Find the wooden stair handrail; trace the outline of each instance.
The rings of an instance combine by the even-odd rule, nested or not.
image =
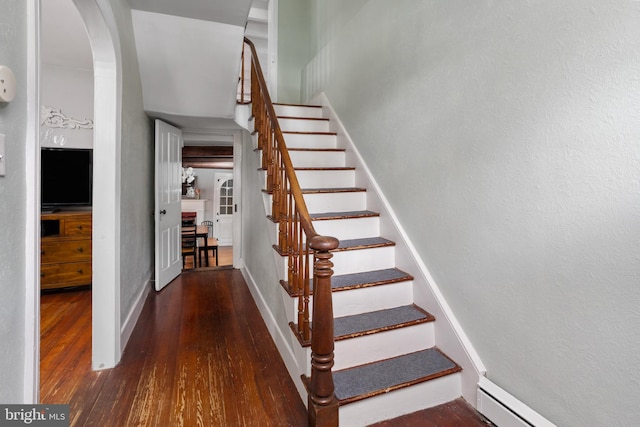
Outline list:
[[[333,274],[332,253],[340,244],[335,237],[319,235],[314,228],[286,145],[258,58],[254,44],[245,36],[244,41],[251,51],[251,100],[255,129],[258,134],[258,148],[262,150],[263,168],[267,170],[267,190],[272,193],[272,217],[278,222],[279,228],[278,246],[281,253],[288,255],[288,280],[289,292],[298,295],[298,324],[293,326],[301,342],[311,342],[311,376],[308,382],[308,408],[309,426],[338,426],[338,402],[335,396],[332,369],[334,362],[334,335],[331,278]],[[310,278],[309,254],[313,252],[313,318],[309,320]],[[244,102],[244,71],[241,77],[241,102]],[[309,324],[313,323],[313,334]],[[243,66],[244,70],[244,50],[243,46]]]

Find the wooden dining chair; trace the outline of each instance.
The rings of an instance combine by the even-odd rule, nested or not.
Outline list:
[[[208,266],[208,261],[209,251],[212,251],[213,255],[215,258],[215,265],[218,266],[218,244],[217,240],[213,236],[213,222],[206,220],[200,224],[208,227],[208,237],[206,247],[204,244],[204,239],[200,239],[198,247],[199,253],[199,258],[201,259],[203,252]]]
[[[181,245],[183,265],[184,270],[186,263],[186,258],[190,256],[193,258],[193,263],[194,269],[196,266],[197,246],[196,235],[196,226],[195,225],[191,226],[183,226],[181,234]]]

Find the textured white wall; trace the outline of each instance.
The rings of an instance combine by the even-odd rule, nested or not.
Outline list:
[[[244,183],[242,195],[242,221],[243,227],[241,247],[242,263],[256,282],[258,289],[272,313],[276,317],[276,322],[269,327],[284,327],[279,333],[286,336],[290,335],[287,325],[286,310],[283,306],[282,293],[277,272],[274,261],[275,253],[273,247],[274,241],[268,231],[270,223],[266,216],[263,200],[264,177],[261,171],[257,153],[250,149],[252,145],[251,136],[243,131],[243,143],[246,148],[242,150],[242,182]]]
[[[236,101],[236,91],[238,78],[240,71],[240,55],[242,44],[244,27],[240,26],[142,11],[134,9],[133,18],[138,59],[143,79],[144,102],[145,110],[149,112],[172,114],[180,116],[233,118]]]
[[[120,205],[121,203],[120,302],[120,318],[123,323],[129,314],[143,286],[147,285],[153,273],[154,265],[154,181],[154,144],[153,123],[143,110],[142,87],[132,21],[131,10],[127,2],[119,0],[109,0],[117,23],[122,55],[122,108]]]
[[[5,151],[6,175],[0,178],[0,282],[0,331],[0,403],[21,403],[23,398],[25,361],[29,358],[25,355],[25,294],[26,290],[25,265],[26,208],[25,185],[26,168],[27,80],[27,1],[0,0],[0,62],[11,69],[16,77],[17,87],[15,99],[10,103],[0,103],[0,133],[6,136]]]
[[[93,110],[94,106],[93,90],[94,91],[93,69],[80,69],[51,64],[41,64],[41,105],[58,109],[66,116],[78,120],[94,120]],[[81,148],[93,148],[93,129],[80,129],[58,128],[41,125],[41,146],[46,147]],[[87,33],[78,35],[86,38],[88,43]]]
[[[484,362],[489,378],[558,425],[633,425],[640,416],[640,371],[640,210],[640,2],[566,0],[562,2],[459,1],[362,1],[348,6],[337,0],[312,1],[312,58],[303,75],[303,94],[309,98],[316,91],[325,91]]]
[[[278,63],[277,102],[292,103],[300,103],[300,70],[309,60],[309,1],[289,0],[278,0]],[[260,64],[265,69],[266,64]]]

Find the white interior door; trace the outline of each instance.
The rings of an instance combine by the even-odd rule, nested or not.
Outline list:
[[[233,182],[233,172],[225,173],[215,173],[214,209],[214,237],[217,237],[219,246],[229,246],[233,245],[233,219],[234,205]]]
[[[183,143],[181,130],[159,120],[155,120],[155,288],[158,292],[181,273],[182,265],[180,243],[181,221],[181,155]]]

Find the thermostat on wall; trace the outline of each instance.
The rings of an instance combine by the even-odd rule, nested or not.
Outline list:
[[[15,96],[16,92],[16,82],[15,77],[11,69],[5,66],[0,66],[0,102],[9,102],[13,100]]]

